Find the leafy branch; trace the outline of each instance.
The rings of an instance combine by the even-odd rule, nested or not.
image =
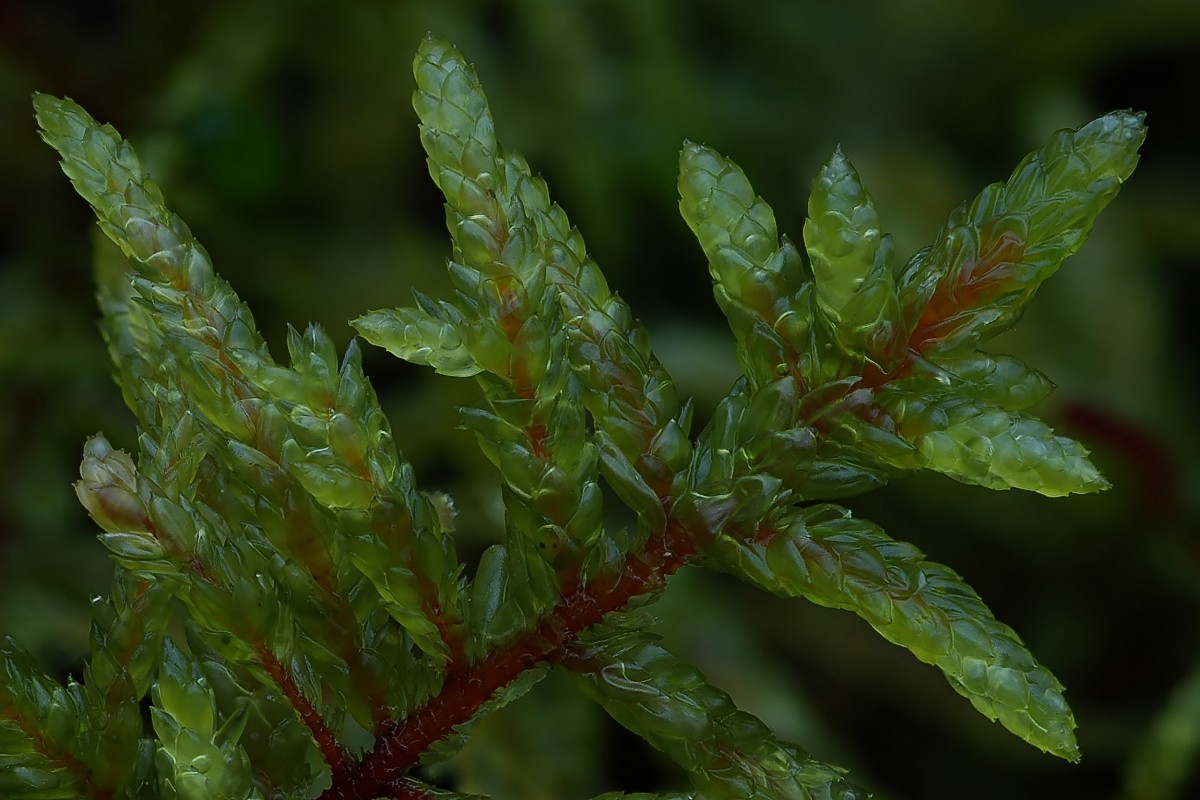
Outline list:
[[[1053,385],[1017,359],[978,350],[980,343],[1014,323],[1037,288],[1085,239],[1096,217],[1135,167],[1143,117],[1120,111],[1054,137],[1000,182],[954,212],[930,245],[901,266],[852,164],[837,150],[814,181],[802,250],[778,232],[773,212],[734,163],[709,148],[687,143],[680,157],[680,210],[701,243],[745,373],[696,436],[691,413],[628,305],[611,291],[576,230],[525,161],[502,148],[476,73],[450,44],[428,37],[416,53],[414,102],[432,177],[445,196],[453,296],[368,313],[352,323],[364,340],[449,376],[475,378],[482,398],[460,415],[501,478],[506,530],[468,578],[454,551],[454,507],[446,497],[421,491],[363,372],[356,342],[341,357],[320,327],[288,331],[289,365],[274,361],[251,316],[151,180],[127,142],[68,100],[35,95],[37,123],[115,248],[100,248],[97,268],[103,331],[122,391],[141,429],[136,460],[96,436],[86,444],[77,491],[118,565],[112,597],[98,603],[85,682],[58,686],[12,641],[0,649],[0,791],[7,797],[317,797],[332,799],[466,797],[423,784],[421,769],[453,754],[479,717],[521,697],[551,668],[568,672],[582,693],[685,768],[698,797],[865,798],[837,769],[784,742],[656,642],[644,606],[685,565],[717,567],[773,593],[849,610],[944,675],[978,709],[1036,747],[1075,761],[1074,721],[1058,682],[956,573],[830,502],[926,467],[968,483],[1062,495],[1107,487],[1081,444],[1056,434],[1029,411]],[[634,530],[614,530],[605,519],[603,485],[637,515]],[[149,696],[152,730],[144,731],[139,705]],[[182,633],[169,624],[173,607],[183,609]]]

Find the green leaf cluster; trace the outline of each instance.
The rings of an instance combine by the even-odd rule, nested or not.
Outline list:
[[[799,247],[779,232],[773,212],[732,160],[689,142],[680,156],[680,208],[708,260],[717,301],[728,318],[744,373],[700,432],[631,308],[611,290],[576,230],[522,157],[504,150],[475,71],[451,44],[428,37],[416,53],[414,101],[431,176],[446,198],[451,296],[370,312],[351,323],[365,341],[448,376],[474,378],[480,398],[459,415],[501,478],[505,531],[469,575],[455,552],[453,502],[419,488],[351,343],[342,356],[322,329],[288,330],[288,364],[275,361],[244,306],[119,134],[68,100],[36,95],[37,123],[111,244],[98,249],[99,304],[116,378],[140,428],[136,459],[97,436],[86,443],[77,492],[118,566],[111,598],[96,601],[91,660],[80,682],[57,685],[13,642],[0,648],[0,793],[15,798],[467,797],[422,783],[423,770],[455,753],[479,717],[518,699],[551,669],[566,672],[581,692],[684,769],[696,798],[865,798],[838,769],[785,742],[656,641],[644,605],[688,564],[722,569],[768,591],[854,612],[889,640],[936,667],[979,711],[1037,747],[1073,761],[1078,755],[1063,688],[956,573],[831,502],[926,467],[967,483],[1061,495],[1106,487],[1081,444],[1056,434],[1029,411],[1053,386],[1030,366],[978,346],[1014,322],[1037,288],[1085,239],[1095,219],[1133,169],[1144,133],[1141,116],[1121,111],[1054,136],[1011,174],[954,212],[931,246],[901,264],[857,173],[840,150],[817,173]],[[632,529],[613,528],[604,507],[618,500],[636,515]]]

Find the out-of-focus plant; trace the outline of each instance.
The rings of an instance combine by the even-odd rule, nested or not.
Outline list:
[[[288,332],[289,366],[273,360],[249,313],[118,134],[67,99],[34,98],[42,134],[118,249],[102,249],[98,272],[104,334],[124,396],[140,425],[137,460],[96,437],[87,442],[77,492],[118,564],[112,595],[96,601],[91,660],[80,683],[56,684],[11,640],[0,650],[0,792],[6,797],[466,797],[428,784],[429,769],[458,751],[477,719],[504,707],[554,670],[630,730],[680,763],[698,797],[865,797],[840,770],[783,741],[656,640],[648,605],[683,566],[715,567],[776,594],[855,612],[887,639],[937,667],[978,710],[1041,750],[1075,761],[1074,721],[1057,681],[956,573],[831,502],[924,468],[990,488],[1022,488],[1054,496],[1106,487],[1081,444],[1056,434],[1028,410],[1051,391],[1049,379],[1014,358],[980,351],[981,342],[1014,324],[1033,293],[1086,238],[1097,215],[1133,170],[1144,133],[1141,115],[1119,111],[1055,135],[1000,182],[954,212],[929,247],[900,263],[852,164],[836,150],[814,181],[802,250],[778,232],[773,212],[734,163],[709,148],[686,143],[680,159],[680,209],[708,258],[717,300],[732,329],[743,374],[700,432],[628,305],[611,291],[576,230],[522,158],[501,148],[475,72],[448,43],[428,37],[415,57],[417,111],[431,174],[447,199],[452,296],[366,314],[352,323],[365,340],[445,375],[475,378],[483,398],[460,415],[502,480],[505,540],[485,550],[470,578],[456,555],[454,503],[419,488],[362,371],[357,343],[340,358],[320,327]],[[627,528],[607,524],[609,497],[635,512]],[[140,703],[149,699],[151,729],[145,731]],[[183,610],[183,626],[171,626],[173,603]]]

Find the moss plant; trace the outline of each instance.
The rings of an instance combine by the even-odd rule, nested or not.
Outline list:
[[[551,670],[561,671],[621,724],[678,762],[691,780],[693,798],[865,798],[845,772],[782,740],[657,642],[647,605],[681,567],[719,568],[770,592],[855,612],[884,637],[938,668],[979,711],[1041,750],[1075,761],[1074,723],[1060,684],[954,572],[832,502],[924,468],[989,488],[1019,488],[1056,496],[1106,488],[1082,445],[1056,434],[1028,410],[1053,389],[1049,379],[1014,358],[979,350],[983,341],[1015,323],[1032,294],[1085,239],[1096,217],[1136,166],[1143,117],[1120,111],[1054,135],[1010,175],[955,211],[927,248],[901,263],[849,159],[836,150],[814,180],[801,248],[779,233],[773,213],[734,162],[706,147],[685,143],[680,160],[680,209],[708,258],[716,299],[728,318],[744,373],[700,430],[629,306],[611,291],[580,236],[523,159],[498,145],[491,112],[472,68],[450,44],[427,37],[415,57],[416,105],[431,175],[446,197],[453,296],[369,312],[352,323],[363,339],[408,361],[478,382],[482,400],[460,414],[502,479],[506,531],[468,576],[455,555],[453,504],[419,488],[361,369],[357,342],[340,357],[323,330],[288,331],[289,365],[273,360],[250,315],[120,136],[68,100],[39,95],[33,100],[43,136],[117,248],[101,250],[98,273],[103,335],[140,433],[137,457],[113,449],[101,435],[87,441],[77,491],[117,564],[111,596],[96,600],[90,661],[79,682],[53,682],[14,641],[0,647],[0,796],[7,798],[465,798],[422,782],[423,768],[448,758],[468,735],[472,721],[520,696]],[[637,515],[632,530],[607,527],[602,485]]]

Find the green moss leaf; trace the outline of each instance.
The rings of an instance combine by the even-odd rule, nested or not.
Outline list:
[[[1046,144],[1023,159],[1006,182],[990,185],[970,203],[955,210],[928,250],[918,254],[899,275],[901,302],[911,346],[928,354],[959,354],[1012,325],[1036,289],[1085,241],[1099,212],[1113,199],[1138,162],[1137,152],[1145,137],[1144,115],[1123,111],[1110,113],[1074,130],[1058,131]]]
[[[161,191],[145,172],[132,149],[111,126],[100,125],[70,100],[37,95],[33,102],[44,139],[62,155],[64,169],[81,195],[94,207],[103,231],[122,249],[126,266],[135,270],[132,296],[119,289],[120,280],[108,274],[102,294],[111,351],[119,363],[135,349],[141,377],[157,381],[145,391],[126,391],[150,433],[163,440],[179,419],[179,399],[202,418],[202,426],[242,446],[219,449],[236,457],[235,469],[260,456],[283,466],[294,482],[324,507],[355,512],[347,524],[357,546],[350,549],[357,569],[381,586],[396,620],[408,626],[424,650],[444,658],[447,646],[432,617],[434,605],[452,620],[459,616],[454,549],[430,503],[419,495],[400,459],[373,391],[362,374],[358,347],[351,345],[339,367],[332,340],[314,325],[302,335],[291,330],[288,340],[292,369],[276,366],[255,326],[253,317],[226,282],[216,276],[206,253],[183,222],[164,205]],[[371,506],[377,517],[397,518],[390,510],[403,508],[412,547],[397,547],[377,536],[359,535],[366,523],[360,512]],[[145,557],[146,544],[120,539],[113,542],[128,557]],[[171,515],[183,536],[190,526],[180,513]],[[198,448],[182,447],[177,454],[187,464]],[[185,542],[175,554],[196,550]],[[173,496],[159,504],[179,507]],[[109,260],[106,269],[121,267]]]
[[[354,320],[352,324],[368,342],[384,348],[397,357],[412,363],[429,365],[442,374],[461,377],[475,375],[482,369],[472,356],[456,325],[414,308],[399,308],[391,310],[376,311]]]
[[[996,489],[1019,488],[1051,496],[1102,491],[1110,486],[1088,457],[1088,452],[1078,441],[1055,434],[1042,420],[958,395],[931,401],[921,397],[897,395],[885,399],[881,405],[893,413],[902,435],[914,444],[918,464],[964,482]]]
[[[454,507],[447,496],[419,492],[351,342],[344,355],[320,326],[288,330],[289,366],[274,361],[250,314],[118,133],[68,100],[35,95],[38,125],[113,244],[97,256],[104,333],[123,393],[141,425],[138,459],[89,439],[76,491],[119,565],[112,598],[98,603],[85,683],[54,684],[15,646],[0,647],[0,796],[197,798],[314,797],[332,776],[330,795],[469,798],[419,783],[409,771],[453,753],[476,720],[523,695],[553,662],[622,724],[680,763],[697,792],[627,798],[858,798],[840,771],[785,743],[656,643],[626,608],[661,590],[668,574],[699,554],[770,591],[856,612],[885,637],[937,667],[983,713],[1038,747],[1074,760],[1073,721],[1059,685],[957,575],[839,508],[795,503],[854,494],[921,467],[992,488],[1021,487],[1053,496],[1105,487],[1084,449],[1026,413],[1053,388],[1047,378],[1014,358],[978,352],[978,343],[1014,322],[1033,292],[1085,239],[1096,216],[1135,167],[1143,118],[1121,111],[1055,136],[1012,174],[954,213],[933,244],[898,271],[877,211],[850,162],[837,150],[815,179],[803,235],[812,273],[736,163],[689,142],[680,156],[680,211],[700,242],[744,372],[697,441],[691,440],[691,402],[682,399],[631,308],[611,291],[578,233],[521,156],[505,152],[475,70],[450,43],[427,36],[415,56],[415,104],[431,175],[447,199],[452,301],[415,296],[415,307],[370,312],[353,323],[367,340],[446,375],[475,378],[483,397],[461,417],[500,474],[506,539],[483,552],[473,582],[463,578],[453,545]],[[600,479],[638,516],[635,534],[607,530]],[[167,638],[169,597],[186,609],[187,648]],[[142,740],[141,702],[149,692],[154,740]]]
[[[878,281],[866,281],[867,277],[878,257],[883,236],[878,215],[873,202],[863,187],[858,174],[839,147],[816,175],[808,202],[808,217],[804,226],[804,238],[812,266],[822,310],[839,319],[849,301],[860,289]]]
[[[197,662],[167,638],[164,643],[162,664],[153,691],[152,721],[158,738],[157,762],[162,796],[171,800],[202,800],[208,798],[227,800],[244,800],[255,795],[249,760],[238,742],[245,720],[244,711],[222,720],[218,715],[215,696]]]
[[[951,569],[927,560],[915,546],[892,539],[876,526],[834,506],[820,505],[787,512],[764,528],[756,539],[738,540],[722,536],[710,550],[719,563],[733,573],[783,597],[803,597],[821,605],[853,611],[867,621],[885,638],[911,651],[917,658],[940,668],[955,689],[969,699],[980,712],[1041,749],[1075,762],[1078,758],[1073,719],[1057,679],[1034,659],[1015,632],[995,619],[974,591]]]
[[[899,301],[893,277],[891,238],[881,232],[878,212],[849,160],[837,148],[815,179],[808,203],[809,218],[804,224],[804,238],[815,280],[817,305],[834,325],[839,339],[847,350],[864,355],[885,369],[890,369],[903,357],[906,343],[900,329]]]
[[[954,391],[1009,410],[1022,410],[1034,406],[1049,396],[1056,387],[1048,377],[1012,356],[974,351],[954,358],[940,359],[936,363],[922,359],[914,361],[912,378],[895,381],[891,385],[902,392],[911,390],[927,392],[934,385],[940,393],[946,387],[952,387]]]
[[[738,800],[766,797],[795,800],[857,800],[868,795],[845,782],[841,771],[813,759],[796,747],[777,740],[761,721],[737,709],[726,694],[706,683],[696,669],[680,662],[643,632],[607,625],[588,631],[566,663],[581,689],[605,708],[612,717],[678,762],[688,773],[702,796]]]
[[[708,259],[717,297],[740,341],[746,339],[755,321],[761,321],[771,329],[787,309],[790,301],[805,280],[799,253],[791,242],[779,236],[773,211],[768,204],[755,194],[746,176],[736,164],[707,147],[686,142],[680,157],[679,191],[681,214],[697,237]]]
[[[76,701],[68,691],[41,671],[32,656],[8,636],[0,641],[0,790],[2,796],[30,800],[83,797],[89,772],[74,753],[81,722]]]
[[[547,611],[558,593],[555,576],[549,571],[545,561],[534,552],[535,547],[514,533],[506,544],[490,546],[483,554],[472,588],[470,612],[476,653],[481,656],[500,643],[509,640],[534,626],[543,613]]]

